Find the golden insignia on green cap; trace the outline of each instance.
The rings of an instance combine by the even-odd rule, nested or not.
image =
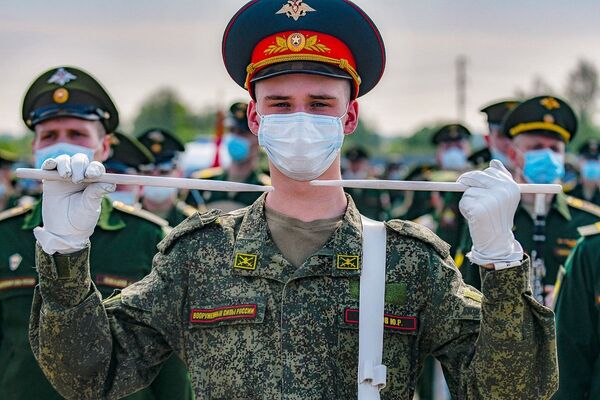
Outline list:
[[[337,269],[344,270],[358,270],[359,268],[359,256],[357,255],[344,255],[338,254],[337,257]]]
[[[59,88],[54,91],[53,96],[53,101],[58,104],[62,104],[68,101],[69,97],[69,93],[67,89],[63,88]]]
[[[560,104],[555,98],[551,97],[547,97],[540,100],[540,104],[546,108],[546,109],[551,110],[560,108]]]
[[[67,71],[63,68],[61,67],[48,79],[47,83],[51,84],[52,83],[62,86],[63,86],[69,82],[76,79],[78,77],[77,76]]]
[[[150,148],[152,152],[156,154],[159,153],[162,149],[162,145],[158,143],[153,143]]]
[[[237,253],[236,252],[234,262],[234,268],[240,269],[251,270],[255,270],[257,262],[257,255],[253,254]]]
[[[284,4],[280,10],[275,13],[278,14],[285,14],[289,18],[293,18],[295,22],[301,17],[306,16],[308,12],[312,12],[317,11],[311,7],[307,4],[302,2],[304,0],[288,0],[286,4]]]

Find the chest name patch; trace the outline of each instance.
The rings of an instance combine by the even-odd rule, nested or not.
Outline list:
[[[112,275],[97,275],[95,279],[96,286],[97,285],[112,287],[122,289],[128,286],[134,282],[134,281],[126,278]]]
[[[395,330],[404,331],[417,331],[417,318],[413,316],[399,316],[388,314],[384,314],[384,328]],[[345,323],[358,325],[359,321],[359,310],[357,309],[346,308],[344,314],[344,319]]]
[[[36,283],[36,277],[17,277],[15,278],[10,278],[0,279],[0,291],[21,288],[30,288],[35,287]]]
[[[257,304],[245,304],[241,305],[226,306],[209,309],[191,309],[190,322],[193,323],[206,324],[213,323],[225,320],[238,319],[251,319],[256,317],[257,313]]]

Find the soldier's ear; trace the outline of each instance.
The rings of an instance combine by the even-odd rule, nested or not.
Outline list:
[[[254,99],[249,102],[248,106],[247,113],[248,126],[250,130],[254,135],[258,135],[258,131],[260,123],[260,117],[257,112],[257,104]]]
[[[358,124],[359,106],[357,100],[351,100],[348,106],[347,112],[345,117],[343,121],[344,127],[344,134],[347,135],[352,134],[356,129]]]

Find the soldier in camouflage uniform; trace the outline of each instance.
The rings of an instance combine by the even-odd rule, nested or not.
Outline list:
[[[34,288],[38,282],[38,275],[35,269],[35,244],[34,229],[42,224],[43,204],[39,202],[32,205],[23,205],[0,213],[0,235],[3,239],[0,244],[0,366],[0,398],[4,400],[17,399],[58,399],[62,398],[45,378],[36,361],[29,345],[28,328]],[[70,67],[49,70],[33,83],[25,97],[23,113],[27,125],[36,132],[32,148],[39,166],[51,149],[53,155],[76,150],[89,151],[95,159],[104,160],[109,154],[112,138],[106,133],[114,131],[118,123],[117,111],[107,94],[93,78],[83,71]],[[116,289],[121,289],[141,279],[150,272],[156,246],[164,236],[162,228],[167,222],[147,212],[142,212],[121,203],[99,198],[99,218],[90,240],[95,249],[89,254],[92,265],[90,276],[101,297],[107,297]],[[175,357],[170,358],[154,382],[148,381],[149,387],[127,397],[132,400],[191,399],[192,394],[186,367]],[[82,348],[80,352],[94,351],[89,348]]]
[[[93,179],[102,171],[101,163],[76,163],[82,156],[57,161],[59,172],[71,166],[73,179],[44,185],[44,197],[55,213],[44,215],[44,227],[36,230],[40,283],[36,291],[29,337],[40,365],[54,385],[68,398],[117,398],[149,383],[167,357],[175,352],[188,364],[198,399],[349,399],[357,397],[358,324],[362,246],[361,218],[351,198],[340,188],[310,186],[308,179],[340,179],[339,149],[344,134],[352,134],[359,120],[356,98],[369,92],[382,76],[385,60],[383,42],[374,24],[362,10],[346,0],[274,1],[260,0],[249,3],[236,14],[226,29],[223,46],[224,62],[235,81],[250,91],[249,126],[269,153],[274,191],[262,196],[249,207],[225,214],[214,211],[189,218],[161,242],[151,275],[103,302],[89,276],[87,235],[96,217],[95,204],[85,193],[112,190],[111,184],[81,182],[84,174]],[[553,312],[533,301],[527,279],[528,262],[511,234],[510,225],[494,205],[497,198],[504,202],[509,219],[518,202],[518,188],[498,162],[485,171],[468,174],[460,181],[470,187],[463,200],[475,241],[472,259],[482,265],[485,296],[466,286],[448,254],[448,246],[428,230],[410,222],[394,221],[387,223],[387,242],[383,362],[388,366],[387,386],[381,393],[383,399],[411,399],[424,358],[431,353],[443,363],[453,397],[459,399],[547,398],[555,391],[557,380]],[[79,220],[77,233],[69,221]],[[68,206],[84,199],[81,207]],[[63,197],[58,202],[49,194]]]

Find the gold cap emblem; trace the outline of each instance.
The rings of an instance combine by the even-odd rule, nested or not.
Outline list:
[[[54,91],[53,96],[53,101],[58,104],[62,104],[68,101],[69,97],[69,93],[67,89],[63,88],[59,88]]]
[[[547,98],[543,98],[540,102],[540,104],[546,108],[546,109],[551,110],[560,108],[560,104],[555,98],[551,97],[545,97]]]

